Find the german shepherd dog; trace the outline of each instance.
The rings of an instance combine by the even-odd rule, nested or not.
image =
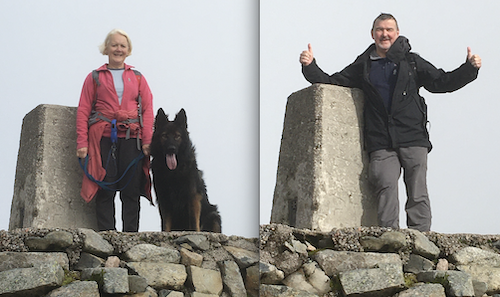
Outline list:
[[[161,219],[162,231],[196,231],[221,232],[221,218],[216,205],[209,204],[205,183],[202,176],[202,172],[198,169],[195,154],[195,149],[191,142],[187,128],[187,118],[184,109],[180,110],[173,121],[169,120],[161,107],[156,115],[151,147],[153,182]]]

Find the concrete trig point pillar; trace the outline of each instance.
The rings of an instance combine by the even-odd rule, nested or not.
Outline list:
[[[363,142],[363,95],[362,90],[322,84],[316,84],[292,94],[288,99],[283,130],[271,219],[271,223],[279,223],[297,227],[328,232],[333,228],[377,225],[377,207],[369,188],[368,175],[368,157],[362,146]]]
[[[76,107],[69,107],[53,105],[40,105],[24,116],[17,164],[13,198],[9,225],[9,229],[28,227],[44,228],[58,227],[63,228],[74,228],[83,227],[97,230],[97,223],[94,202],[87,204],[80,196],[82,173],[76,155]]]

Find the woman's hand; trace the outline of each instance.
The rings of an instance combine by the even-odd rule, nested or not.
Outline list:
[[[88,152],[88,148],[87,147],[83,147],[83,148],[78,149],[76,154],[78,158],[82,158],[82,159],[86,157]]]
[[[145,156],[148,157],[150,156],[150,144],[146,144],[142,146],[142,150]]]

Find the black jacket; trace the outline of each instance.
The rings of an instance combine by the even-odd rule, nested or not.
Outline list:
[[[371,63],[370,55],[375,49],[374,43],[352,63],[341,71],[329,76],[318,67],[315,60],[309,66],[303,66],[302,71],[306,79],[312,83],[322,83],[362,89],[365,97],[364,110],[364,118],[365,126],[364,130],[365,148],[369,153],[376,150],[415,146],[432,148],[426,126],[427,122],[427,107],[423,99],[419,94],[419,90],[422,86],[430,92],[437,93],[451,92],[459,89],[477,78],[478,70],[468,61],[455,70],[448,72],[438,69],[417,54],[409,52],[411,48],[407,38],[399,36],[387,53],[387,58],[397,64],[398,76],[392,99],[392,105],[389,113],[385,107],[382,98],[376,88],[370,83],[369,76]]]

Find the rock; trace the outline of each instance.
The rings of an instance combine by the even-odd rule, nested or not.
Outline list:
[[[105,263],[104,260],[94,255],[87,253],[81,253],[80,258],[78,262],[73,269],[78,270],[82,270],[86,268],[95,268],[100,267]]]
[[[120,261],[120,259],[116,256],[109,256],[105,263],[105,267],[110,268],[115,268],[119,267]]]
[[[299,254],[306,256],[308,255],[307,246],[308,245],[304,244],[297,240],[293,240],[292,238],[292,244],[293,250]]]
[[[316,262],[310,262],[303,265],[302,268],[307,279],[308,283],[310,283],[319,294],[324,294],[331,290],[330,285],[330,278],[318,267]]]
[[[366,236],[361,238],[360,241],[361,244],[366,251],[391,252],[396,252],[406,245],[406,235],[401,232],[394,231],[392,232],[387,232],[383,233],[380,237]]]
[[[303,270],[304,269],[299,269],[299,270],[289,275],[283,280],[283,284],[289,287],[300,291],[304,291],[316,294],[318,294],[318,291],[309,283],[308,282]]]
[[[422,272],[417,275],[417,279],[422,282],[428,282],[439,283],[444,286],[448,294],[452,296],[474,296],[474,292],[471,275],[467,273],[459,271],[430,271],[428,272]]]
[[[84,243],[83,247],[83,251],[97,256],[106,257],[112,254],[114,250],[113,246],[108,242],[102,238],[103,237],[94,231],[94,230],[82,228],[77,229],[85,235]]]
[[[414,237],[414,253],[422,256],[428,259],[433,260],[437,258],[439,256],[440,252],[439,248],[432,242],[423,234],[419,231],[412,229],[407,229],[410,234]]]
[[[499,249],[500,249],[500,240],[495,241],[492,245],[496,248]]]
[[[400,255],[388,253],[374,253],[368,252],[366,253],[358,252],[338,251],[328,250],[324,250],[317,252],[314,258],[326,274],[331,277],[341,272],[357,269],[366,269],[378,267],[381,267],[388,264],[392,264],[403,265],[399,256]]]
[[[129,290],[129,286],[128,273],[127,269],[121,268],[92,268],[90,269],[83,269],[81,274],[81,278],[85,280],[94,280],[100,285],[103,292],[110,294],[126,294]]]
[[[473,279],[487,284],[488,289],[487,293],[494,293],[500,291],[500,268],[484,266],[472,265],[458,265],[456,268],[471,275]]]
[[[437,264],[436,265],[436,270],[444,271],[448,270],[448,264],[449,264],[447,260],[445,259],[439,259]]]
[[[185,248],[181,248],[180,252],[181,260],[181,264],[185,265],[186,266],[194,266],[201,267],[203,260],[203,256],[197,253],[190,251],[189,250]]]
[[[223,283],[232,297],[246,297],[247,295],[243,279],[241,275],[240,270],[236,262],[229,260],[225,261],[219,262],[219,266],[221,271]]]
[[[66,253],[60,253],[26,252],[0,252],[0,272],[12,269],[19,268],[27,268],[39,266],[43,264],[56,262],[64,269],[69,270],[69,261],[68,257]]]
[[[487,284],[487,293],[499,292],[500,288],[500,255],[474,247],[466,247],[451,255],[451,259],[455,262],[458,270],[469,273],[473,279],[479,282],[483,282]]]
[[[260,287],[260,297],[318,297],[318,295],[308,292],[297,290],[286,286],[261,284]]]
[[[442,285],[438,284],[416,284],[416,285],[410,288],[409,289],[399,293],[396,297],[446,297],[444,288]]]
[[[192,297],[219,297],[219,295],[213,294],[208,294],[197,292],[193,292],[191,296]]]
[[[64,231],[53,231],[48,233],[45,237],[28,237],[25,241],[25,243],[28,247],[30,251],[63,251],[67,248],[73,244],[73,236],[71,233]]]
[[[246,269],[245,278],[245,282],[244,280],[246,291],[247,289],[247,294],[252,297],[258,297],[259,295],[259,277],[260,279],[259,270],[259,265],[254,265],[249,267]]]
[[[152,288],[151,287],[147,287],[145,291],[140,293],[123,295],[120,297],[157,297],[159,296],[156,291]],[[177,295],[168,295],[171,296],[179,296]],[[183,296],[182,294],[181,296]]]
[[[302,266],[306,259],[302,257],[297,253],[293,253],[287,250],[286,250],[276,255],[272,255],[274,256],[271,260],[270,264],[274,265],[277,269],[281,271],[286,275],[288,275],[298,270]]]
[[[457,265],[471,265],[469,264],[478,265],[483,265],[491,267],[500,267],[500,256],[499,254],[487,251],[474,247],[466,247],[451,255],[452,261]]]
[[[75,297],[100,297],[99,289],[97,282],[93,281],[75,281],[67,285],[59,288],[50,292],[46,297],[70,297],[68,296]]]
[[[60,265],[56,262],[52,262],[51,264],[42,264],[37,267],[27,268],[18,268],[0,272],[0,296],[4,295],[7,296],[15,296],[21,294],[26,297],[31,296],[42,296],[61,285],[64,277],[64,272]]]
[[[172,263],[179,264],[181,259],[180,252],[173,248],[160,247],[150,244],[140,244],[135,246],[130,249],[125,253],[124,257],[126,261],[137,262],[157,262]]]
[[[177,238],[174,242],[177,244],[187,243],[188,244],[192,247],[199,250],[203,250],[204,251],[209,249],[210,248],[210,244],[206,236],[194,234],[195,235],[187,235]]]
[[[146,278],[148,285],[156,289],[166,289],[181,290],[187,278],[187,273],[184,265],[167,263],[137,262],[129,262],[126,266],[129,268],[140,276]]]
[[[364,294],[376,294],[379,296],[390,296],[402,290],[404,286],[404,278],[402,270],[402,265],[390,264],[380,268],[366,269],[360,269],[345,271],[339,273],[339,279],[343,290],[347,296],[359,294],[361,296]]]
[[[431,261],[421,256],[417,255],[411,254],[408,262],[404,267],[404,272],[412,273],[416,274],[420,272],[428,271],[433,269],[434,263]]]
[[[295,289],[310,292],[319,295],[325,294],[331,290],[330,285],[330,279],[321,269],[317,267],[317,263],[313,262],[310,262],[303,265],[301,269],[294,273],[289,275],[288,277],[283,280],[283,284]]]
[[[285,277],[283,271],[282,271],[278,269],[273,265],[268,263],[260,262],[259,261],[260,277],[260,282],[263,284],[279,284],[284,278]]]
[[[482,296],[488,291],[488,287],[487,283],[479,281],[473,279],[472,281],[475,294],[475,296]]]
[[[129,292],[133,294],[146,292],[146,290],[148,286],[147,280],[143,277],[136,275],[128,275],[129,291]]]
[[[255,252],[250,251],[235,247],[229,246],[225,246],[224,249],[230,253],[234,258],[238,264],[241,270],[242,269],[246,269],[246,268],[259,262],[259,254]]]
[[[184,294],[181,292],[169,290],[164,289],[160,291],[158,297],[184,297]]]
[[[212,294],[219,295],[222,293],[223,285],[221,276],[220,272],[213,270],[205,269],[194,266],[189,266],[187,270],[188,270],[189,278],[196,292],[207,294]]]

